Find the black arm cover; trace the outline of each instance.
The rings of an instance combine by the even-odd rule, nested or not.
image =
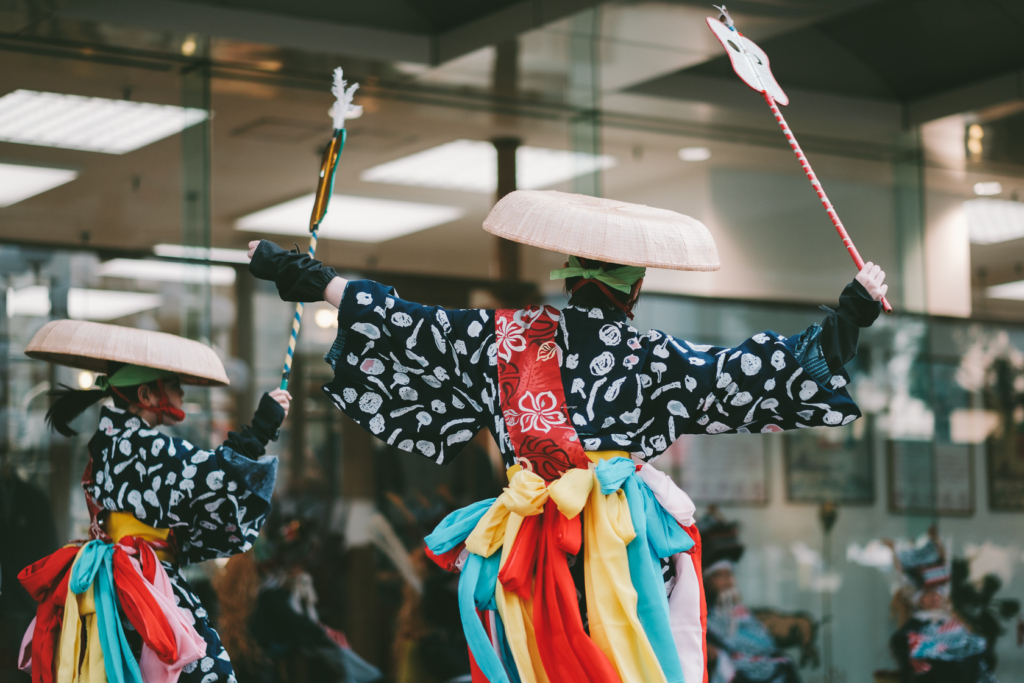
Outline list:
[[[236,452],[246,456],[251,459],[255,459],[265,454],[266,445],[272,440],[277,440],[278,431],[285,417],[284,409],[273,399],[266,392],[262,397],[252,421],[252,426],[243,426],[239,432],[229,432],[228,437],[224,445]]]
[[[333,278],[337,277],[337,272],[305,254],[284,250],[274,243],[267,240],[261,240],[249,265],[250,273],[260,279],[274,281],[282,300],[293,302],[315,302],[324,300],[324,290]]]
[[[856,356],[860,328],[870,327],[881,311],[881,304],[870,297],[866,289],[855,280],[845,287],[840,297],[839,310],[830,313],[821,324],[822,330],[819,338],[821,349],[829,369],[833,374],[838,372]]]

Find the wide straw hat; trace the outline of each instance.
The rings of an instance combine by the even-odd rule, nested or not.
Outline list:
[[[520,190],[508,194],[493,207],[483,223],[484,229],[493,234],[517,242],[579,257],[627,265],[679,270],[712,271],[721,268],[716,244],[706,226],[696,219],[672,211],[607,199],[555,191]]]
[[[111,361],[170,371],[178,374],[182,384],[226,386],[229,382],[222,362],[213,350],[204,344],[166,333],[85,321],[59,320],[48,323],[35,334],[24,351],[28,357],[108,375],[108,366]]]

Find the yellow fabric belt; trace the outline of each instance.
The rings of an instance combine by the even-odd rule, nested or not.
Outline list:
[[[151,542],[167,542],[170,535],[170,529],[164,529],[151,527],[140,521],[130,513],[116,512],[109,512],[105,524],[105,529],[108,535],[115,543],[119,543],[124,537],[135,536]],[[157,556],[161,561],[172,562],[176,559],[173,552],[164,549],[154,548]]]

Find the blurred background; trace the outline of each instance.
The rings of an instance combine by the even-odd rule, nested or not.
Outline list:
[[[341,65],[364,112],[352,121],[317,256],[348,278],[370,278],[395,286],[403,298],[452,308],[566,301],[548,273],[563,257],[527,247],[503,250],[479,226],[498,195],[513,189],[553,189],[597,195],[679,211],[704,221],[718,242],[723,267],[717,273],[650,272],[635,323],[707,344],[732,345],[765,328],[792,335],[818,319],[856,272],[762,98],[738,80],[704,19],[719,13],[704,2],[552,0],[381,0],[365,3],[306,0],[0,0],[0,287],[0,459],[1,677],[12,679],[18,641],[35,608],[13,580],[19,568],[86,531],[88,518],[79,484],[90,430],[71,440],[46,432],[43,419],[52,387],[92,385],[91,374],[28,360],[21,350],[43,323],[58,318],[85,319],[175,333],[210,344],[223,358],[232,382],[226,389],[189,388],[183,436],[211,448],[251,418],[258,396],[277,385],[291,324],[291,306],[246,272],[246,242],[262,238],[304,247],[321,154],[330,137],[331,71]],[[783,110],[863,256],[884,267],[895,312],[863,333],[850,389],[866,417],[843,429],[745,437],[683,437],[657,462],[697,503],[739,523],[746,552],[735,573],[746,604],[805,614],[815,626],[802,680],[854,683],[895,667],[887,641],[899,625],[889,606],[896,575],[885,538],[909,544],[935,526],[949,556],[969,563],[967,581],[980,588],[996,576],[998,598],[1024,598],[1024,50],[1024,3],[1016,0],[742,0],[728,5],[740,29],[763,48],[792,103]],[[504,473],[486,431],[453,463],[440,467],[376,441],[331,407],[318,387],[332,375],[322,358],[336,334],[336,317],[322,304],[307,306],[290,386],[295,401],[275,451],[281,458],[276,509],[259,562],[284,554],[312,580],[319,618],[391,681],[453,681],[464,674],[452,577],[427,569],[421,539],[449,510],[500,492]],[[1024,623],[1008,614],[995,647],[1000,681],[1024,680]],[[189,570],[212,597],[223,563]],[[300,662],[280,663],[283,681],[319,680]]]

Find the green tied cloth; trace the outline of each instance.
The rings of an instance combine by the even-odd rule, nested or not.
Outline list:
[[[178,376],[176,372],[136,365],[125,365],[109,376],[103,375],[96,376],[95,384],[98,388],[106,390],[112,387],[121,387],[142,385],[157,380]]]
[[[646,276],[646,268],[638,266],[621,266],[608,270],[604,270],[600,268],[584,268],[576,256],[569,256],[569,267],[553,270],[550,274],[550,280],[566,279],[573,277],[596,280],[618,291],[629,294],[634,284]]]

